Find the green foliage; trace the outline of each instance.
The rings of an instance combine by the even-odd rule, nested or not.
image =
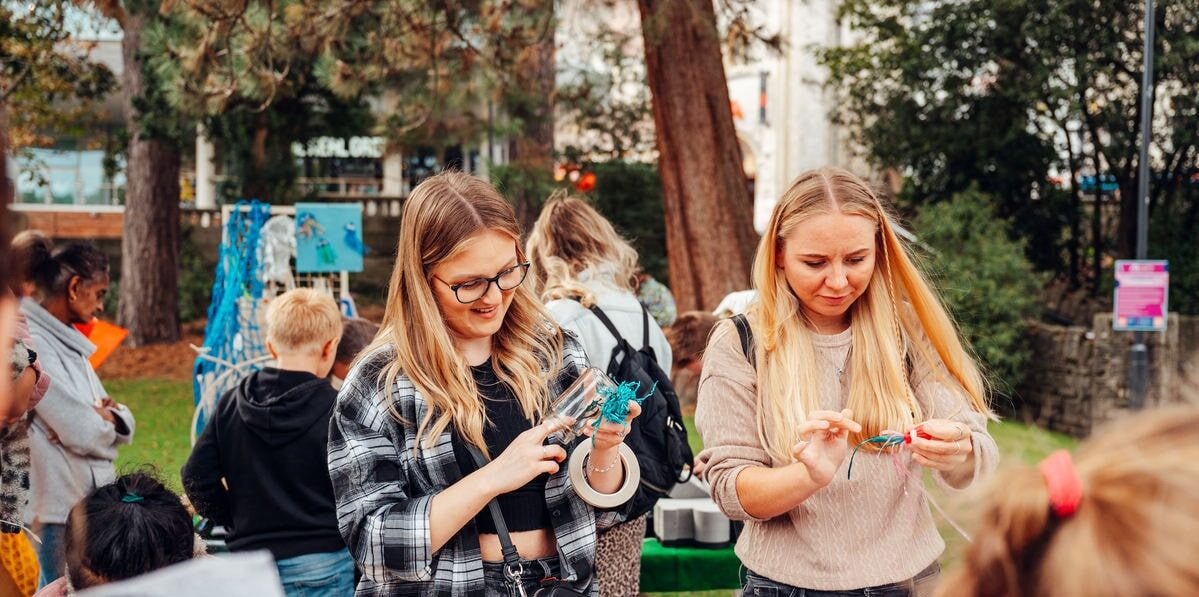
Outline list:
[[[1168,259],[1170,272],[1169,309],[1184,314],[1199,315],[1199,245],[1193,233],[1199,225],[1199,200],[1192,199],[1186,208],[1176,203],[1159,207],[1151,218],[1150,227],[1149,259]],[[1193,193],[1199,189],[1189,189]]]
[[[181,232],[180,239],[178,285],[179,318],[181,322],[192,322],[206,317],[215,281],[216,264],[205,260],[202,252],[193,240],[193,228],[185,227]]]
[[[595,207],[611,221],[616,228],[637,250],[643,270],[662,283],[669,286],[669,275],[667,259],[665,233],[665,220],[660,178],[656,167],[652,164],[615,160],[592,164],[588,169],[596,175],[596,188],[586,195]]]
[[[513,164],[490,166],[489,173],[492,185],[512,204],[517,213],[517,217],[526,234],[536,219],[545,201],[558,187],[554,182],[550,173]]]
[[[956,195],[951,200],[923,207],[913,223],[914,230],[922,242],[933,249],[929,259],[935,286],[939,289],[994,385],[997,394],[1008,395],[1019,386],[1033,352],[1025,339],[1027,321],[1038,314],[1038,294],[1045,277],[1036,273],[1024,254],[1023,242],[1009,240],[1007,221],[995,215],[992,198],[972,189]]]
[[[463,3],[421,2],[381,0],[331,0],[324,2],[252,0],[217,9],[190,2],[170,3],[165,9],[171,24],[154,29],[155,65],[162,76],[173,104],[192,114],[216,115],[241,102],[258,112],[284,99],[302,97],[305,86],[319,85],[343,100],[374,96],[386,118],[381,132],[397,145],[434,140],[443,143],[479,138],[485,127],[512,124],[479,120],[478,108],[492,101],[519,113],[528,90],[517,84],[526,73],[516,67],[528,57],[528,48],[553,32],[552,4],[491,0]]]
[[[220,144],[225,173],[232,183],[223,188],[223,199],[227,202],[245,198],[256,198],[273,203],[292,203],[303,198],[294,183],[302,172],[291,148],[293,142],[303,143],[312,138],[326,136],[342,138],[369,133],[375,123],[368,104],[360,98],[341,99],[309,78],[307,83],[298,88],[294,97],[280,98],[265,109],[260,110],[243,102],[227,106],[224,112],[207,120],[206,127],[212,140]]]
[[[557,110],[564,128],[572,134],[575,144],[564,149],[564,158],[576,163],[591,159],[627,159],[652,152],[656,140],[650,105],[650,93],[645,81],[645,68],[643,59],[629,48],[639,37],[616,31],[600,31],[590,43],[606,68],[597,69],[589,62],[574,68],[563,68],[559,76],[560,83],[555,100]]]
[[[1125,210],[1135,201],[1144,3],[1078,0],[848,0],[839,6],[840,19],[855,32],[855,44],[817,52],[830,73],[830,85],[838,98],[835,118],[846,125],[868,158],[880,169],[895,169],[905,174],[905,198],[917,204],[944,200],[973,186],[992,198],[998,216],[1011,220],[1013,233],[1026,241],[1027,254],[1039,268],[1062,271],[1067,250],[1077,258],[1089,244],[1094,264],[1104,261],[1103,249],[1110,245],[1127,255],[1130,221],[1119,221],[1115,240],[1085,238],[1083,201],[1069,198],[1068,183],[1098,173],[1116,176]],[[1155,176],[1154,201],[1172,192],[1199,169],[1199,110],[1195,90],[1199,83],[1196,7],[1195,0],[1163,0],[1157,6],[1155,73],[1158,112],[1153,135],[1152,169],[1168,176]],[[1050,183],[1051,173],[1062,177],[1061,189]]]
[[[121,284],[119,279],[111,279],[108,289],[103,301],[103,308],[106,317],[115,318],[118,312],[118,308],[120,293],[120,288]]]
[[[638,252],[643,270],[662,283],[669,285],[669,276],[666,253],[664,213],[660,179],[655,165],[619,160],[584,165],[583,171],[596,174],[596,187],[589,192],[579,192],[570,182],[555,183],[550,176],[511,165],[493,166],[490,171],[492,183],[510,202],[517,192],[525,192],[527,196],[539,198],[530,208],[529,221],[522,222],[527,231],[536,219],[545,200],[556,191],[565,190],[587,201],[611,222],[620,234],[626,238]]]
[[[91,143],[88,132],[99,116],[96,105],[115,85],[115,77],[106,66],[90,61],[91,44],[71,38],[64,21],[67,6],[61,0],[23,4],[12,2],[0,2],[0,102],[5,105],[12,148],[17,151],[28,148],[52,146],[56,137],[73,135]]]

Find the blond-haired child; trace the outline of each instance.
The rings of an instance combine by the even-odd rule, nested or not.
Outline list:
[[[342,331],[341,315],[331,295],[311,289],[295,289],[277,297],[268,306],[266,316],[266,342],[276,364],[248,376],[220,400],[216,415],[209,421],[183,469],[183,487],[200,514],[229,529],[228,547],[232,551],[267,549],[274,555],[285,590],[289,595],[347,595],[353,592],[354,564],[338,531],[333,493],[326,463],[329,421],[337,395],[326,378],[332,368]]]

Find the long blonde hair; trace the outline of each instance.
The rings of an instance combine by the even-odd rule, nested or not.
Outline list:
[[[972,542],[953,571],[943,579],[936,595],[946,597],[1110,597],[1129,595],[1172,597],[1199,595],[1199,580],[1194,559],[1199,550],[1199,426],[1199,407],[1173,406],[1114,421],[1095,433],[1079,447],[1074,466],[1082,491],[1077,511],[1064,519],[1053,514],[1046,479],[1038,467],[1021,464],[1000,473],[990,483]]]
[[[578,299],[587,307],[594,303],[594,295],[578,278],[579,274],[590,267],[601,275],[600,268],[612,268],[612,281],[619,289],[634,292],[636,287],[636,276],[639,269],[637,253],[629,243],[618,234],[610,222],[584,201],[564,194],[552,196],[544,206],[526,242],[526,251],[530,260],[535,292],[545,301],[560,299]]]
[[[760,242],[753,267],[753,280],[760,297],[746,313],[755,335],[758,386],[757,405],[758,432],[763,445],[776,458],[787,461],[798,438],[796,434],[807,413],[820,408],[813,334],[802,304],[786,280],[777,257],[786,240],[800,222],[816,215],[836,212],[866,217],[876,224],[877,261],[867,289],[850,308],[852,343],[848,407],[864,430],[850,438],[853,443],[887,430],[905,430],[925,417],[908,381],[908,358],[916,358],[937,372],[942,361],[951,376],[966,392],[971,407],[989,415],[985,382],[937,294],[932,290],[891,225],[892,216],[864,181],[848,172],[832,167],[803,173],[784,194],[774,209],[768,226]],[[931,354],[920,338],[926,335],[936,355]],[[905,316],[900,307],[908,304],[914,317]]]
[[[466,241],[485,230],[497,231],[511,238],[520,256],[520,230],[512,207],[486,181],[458,172],[443,172],[424,181],[414,189],[404,204],[395,267],[390,281],[387,305],[378,336],[364,354],[378,347],[393,347],[396,359],[380,373],[380,381],[389,389],[399,374],[407,376],[430,405],[426,416],[417,423],[416,446],[429,445],[451,424],[463,438],[487,453],[483,432],[486,412],[468,365],[455,348],[429,280],[429,270],[462,249]],[[527,286],[518,286],[498,332],[493,337],[492,364],[497,377],[511,388],[527,419],[534,422],[542,416],[551,398],[546,381],[561,367],[562,337],[559,329]],[[404,420],[393,402],[389,409],[398,420]]]

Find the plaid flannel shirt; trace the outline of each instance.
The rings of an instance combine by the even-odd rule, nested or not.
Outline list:
[[[432,551],[429,519],[432,497],[462,478],[453,450],[451,430],[444,431],[430,447],[416,450],[415,426],[401,424],[390,412],[388,404],[393,402],[406,422],[422,421],[430,406],[408,378],[401,374],[386,393],[380,386],[380,374],[394,358],[394,349],[381,348],[363,357],[346,377],[330,423],[328,464],[335,495],[340,531],[363,574],[355,596],[476,596],[485,594],[483,565],[477,532],[471,521],[437,552]],[[597,533],[622,521],[618,512],[597,512],[576,495],[564,466],[546,483],[545,496],[558,546],[563,580],[578,581],[580,570],[585,577],[593,575]],[[587,367],[586,355],[577,340],[565,332],[563,367]],[[564,389],[551,384],[552,396]],[[592,582],[592,595],[598,594]]]

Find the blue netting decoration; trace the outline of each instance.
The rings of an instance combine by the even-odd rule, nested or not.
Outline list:
[[[261,368],[269,357],[258,322],[263,293],[261,262],[260,232],[270,215],[270,204],[244,200],[238,202],[226,223],[208,315],[203,347],[194,364],[193,386],[196,409],[191,431],[193,444],[222,395],[246,375]]]

